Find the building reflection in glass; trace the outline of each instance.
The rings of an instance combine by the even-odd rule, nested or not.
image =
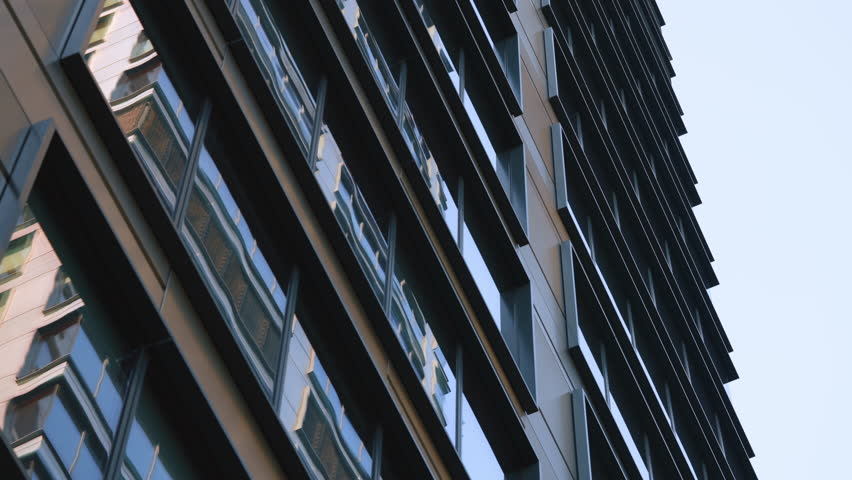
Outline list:
[[[239,0],[236,4],[236,18],[243,35],[264,75],[279,106],[286,116],[296,134],[304,153],[308,154],[315,117],[315,102],[304,82],[292,56],[265,2],[261,0]]]
[[[362,11],[356,0],[339,0],[338,4],[346,22],[352,33],[361,52],[370,67],[374,77],[380,88],[394,115],[398,112],[401,99],[398,85],[379,47],[376,39],[370,30]]]
[[[105,97],[109,99],[117,120],[164,202],[174,216],[180,215],[179,195],[182,189],[189,190],[181,233],[206,283],[265,388],[271,391],[277,369],[286,300],[286,279],[282,282],[273,274],[227,184],[217,168],[214,156],[223,154],[208,145],[208,139],[200,146],[196,169],[188,174],[189,153],[197,125],[182,96],[178,93],[153,45],[144,30],[131,5],[127,4],[110,11],[116,28],[108,30],[89,53],[88,64]]]
[[[297,315],[293,321],[290,336],[284,389],[279,414],[313,478],[318,480],[372,479],[373,461],[369,448],[353,425],[350,411],[342,401],[303,329]]]
[[[114,440],[120,431],[119,418],[131,403],[128,399],[128,384],[138,350],[119,332],[115,320],[94,304],[88,306],[78,292],[40,225],[26,208],[12,239],[28,237],[30,246],[26,255],[14,251],[4,257],[4,262],[16,262],[19,274],[0,285],[6,297],[0,331],[0,399],[0,429],[22,462],[32,473],[32,478],[51,479],[99,479],[105,472],[107,459],[117,444]],[[150,389],[143,387],[137,417],[144,416],[149,420],[135,423],[125,453],[139,461],[119,469],[123,478],[195,478],[188,459],[154,402],[145,400],[153,395]],[[139,445],[151,445],[148,454],[141,451]]]

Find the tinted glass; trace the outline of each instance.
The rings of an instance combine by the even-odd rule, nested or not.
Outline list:
[[[476,240],[466,225],[463,225],[463,256],[468,267],[480,291],[493,318],[499,327],[500,325],[501,311],[500,292],[478,247]]]
[[[293,441],[297,444],[302,460],[313,478],[318,480],[372,478],[372,460],[368,443],[351,422],[351,406],[343,402],[296,317],[291,331],[283,397],[279,414]]]
[[[364,271],[371,286],[380,299],[384,298],[388,245],[379,224],[356,183],[354,178],[346,164],[342,153],[327,125],[323,125],[318,145],[315,169],[315,176],[347,239]]]
[[[462,429],[461,452],[462,461],[469,475],[472,480],[498,480],[504,478],[504,474],[467,400],[463,394],[462,401]]]
[[[101,17],[111,16],[113,20],[105,31],[102,42],[93,42],[86,51],[88,65],[104,96],[109,102],[119,124],[140,159],[147,168],[151,181],[157,188],[167,206],[174,208],[179,186],[185,175],[189,146],[195,130],[195,124],[182,97],[178,96],[175,87],[164,69],[160,56],[148,38],[130,3],[124,3],[110,10]]]
[[[249,225],[218,168],[211,152],[217,152],[209,142],[200,153],[199,166],[188,202],[185,224],[182,233],[187,244],[194,253],[193,258],[225,315],[231,328],[240,340],[261,381],[270,391],[278,363],[284,312],[286,308],[286,281],[277,278],[260,249]]]
[[[137,410],[131,424],[124,460],[126,468],[131,474],[131,478],[140,480],[155,479],[187,479],[196,478],[191,460],[171,424],[163,414],[163,408],[150,385],[145,385],[140,396]],[[148,378],[155,374],[148,371]]]
[[[417,273],[413,257],[403,250],[406,245],[401,242],[397,253],[398,262],[395,269],[390,291],[391,299],[389,316],[394,330],[415,372],[430,398],[436,411],[443,422],[451,438],[455,437],[456,404],[455,399],[456,387],[455,378],[430,323],[435,307],[428,290],[428,283],[420,282]]]
[[[371,32],[361,9],[356,0],[338,0],[341,12],[356,41],[360,50],[372,72],[375,79],[383,93],[388,104],[394,113],[398,111],[400,102],[398,85],[382,53],[375,36]]]
[[[105,439],[99,439],[88,422],[76,408],[71,408],[64,394],[58,394],[53,402],[44,429],[45,434],[56,452],[61,462],[71,474],[71,478],[83,480],[94,478],[100,478],[102,472],[104,457],[100,442]]]
[[[35,235],[35,231],[14,239],[10,242],[5,255],[0,263],[0,281],[8,279],[20,273],[24,264],[29,256]]]
[[[238,0],[236,8],[237,22],[250,49],[267,80],[280,109],[282,109],[296,134],[303,152],[307,153],[311,140],[311,134],[315,120],[315,103],[272,16],[265,2],[261,0]]]

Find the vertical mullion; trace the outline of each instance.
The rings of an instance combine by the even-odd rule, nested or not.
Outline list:
[[[458,205],[458,219],[457,232],[458,246],[460,253],[464,254],[463,245],[464,247],[464,222],[465,210],[464,179],[460,175],[458,182],[458,197],[457,201]]]
[[[397,125],[401,130],[403,124],[405,105],[406,107],[407,81],[407,63],[403,60],[400,68],[399,91],[399,99],[400,97],[399,107],[396,120]]]
[[[390,317],[392,296],[391,294],[392,284],[394,276],[396,247],[397,229],[397,219],[395,213],[392,213],[389,221],[388,232],[388,250],[386,272],[386,280],[384,290],[383,307],[389,318]]]
[[[463,105],[464,102],[465,88],[465,54],[463,49],[460,49],[459,54],[459,64],[458,68],[459,78],[459,95]]]
[[[375,480],[379,480],[381,475],[382,466],[383,444],[383,430],[380,424],[376,429],[373,443],[372,454],[373,461],[371,474],[371,478]]]
[[[317,103],[315,113],[315,122],[313,127],[307,161],[312,171],[314,170],[316,165],[317,151],[319,143],[319,138],[321,127],[323,123],[325,106],[327,94],[327,78],[323,77],[320,81],[317,97]]]
[[[120,414],[113,441],[109,454],[103,478],[107,480],[113,480],[118,478],[123,460],[132,422],[136,412],[149,360],[147,353],[143,350],[139,353],[128,383],[126,398]]]
[[[460,459],[462,455],[462,435],[463,413],[462,402],[463,404],[463,376],[463,348],[459,343],[456,353],[456,375],[457,381],[456,404],[456,426],[455,437],[456,449]]]
[[[184,180],[181,185],[177,195],[174,217],[174,223],[179,229],[184,219],[189,197],[197,170],[200,153],[208,127],[211,109],[211,103],[209,98],[204,101],[196,130],[191,143],[186,167],[184,173]]]
[[[279,411],[283,395],[287,359],[289,352],[289,348],[292,326],[296,308],[300,277],[298,268],[294,268],[291,274],[287,289],[287,303],[284,314],[281,343],[279,350],[279,354],[278,369],[275,376],[275,382],[273,388],[273,395],[272,402],[277,415]]]

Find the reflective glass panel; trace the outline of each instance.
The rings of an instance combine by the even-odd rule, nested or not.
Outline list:
[[[29,256],[31,249],[33,240],[35,236],[35,231],[14,239],[10,241],[5,255],[0,263],[0,282],[11,278],[21,273],[24,264]]]
[[[327,125],[323,125],[319,141],[314,173],[317,180],[362,268],[372,288],[380,299],[384,298],[388,244],[378,223],[345,162],[341,151]]]
[[[53,385],[44,389],[27,399],[14,401],[10,407],[11,428],[7,430],[13,442],[29,434],[42,430],[56,455],[57,459],[74,480],[82,480],[101,477],[105,456],[102,446],[107,439],[104,435],[98,433],[87,420],[80,409],[74,405],[71,392],[65,386]]]
[[[398,85],[379,47],[375,37],[371,32],[361,9],[356,0],[338,0],[341,12],[356,41],[360,50],[371,70],[375,79],[383,93],[394,114],[398,111],[400,102]]]
[[[174,208],[179,185],[184,179],[190,143],[195,130],[195,125],[182,98],[177,93],[171,80],[164,70],[160,57],[147,37],[139,20],[130,3],[124,3],[110,10],[101,17],[111,16],[113,20],[101,41],[92,43],[86,52],[89,69],[114,112],[119,125],[131,144],[136,154],[147,168],[150,178],[168,207]]]
[[[311,134],[315,120],[315,102],[301,75],[285,42],[264,0],[238,0],[236,7],[237,22],[245,38],[271,89],[279,107],[283,110],[296,134],[303,152],[307,153],[311,142]]]
[[[227,184],[208,149],[209,142],[200,153],[199,166],[188,202],[182,234],[209,289],[219,304],[231,328],[236,334],[264,386],[271,391],[278,364],[284,313],[286,309],[286,281],[280,281],[271,270]]]
[[[460,78],[450,57],[450,54],[439,32],[435,22],[430,12],[426,0],[412,0],[415,6],[419,12],[432,40],[433,44],[437,51],[447,72],[456,88],[457,92],[460,88]]]
[[[473,411],[466,398],[463,394],[462,399],[462,425],[461,458],[471,480],[498,480],[504,478],[504,474]]]
[[[490,312],[498,327],[500,327],[501,309],[500,292],[479,249],[476,240],[470,231],[466,224],[463,227],[463,241],[462,248],[465,261],[483,297]]]
[[[336,479],[372,479],[373,461],[368,443],[351,422],[349,406],[344,404],[300,324],[298,314],[294,319],[290,337],[284,389],[279,415],[295,444],[300,455],[312,478],[317,480]]]
[[[430,305],[431,298],[427,289],[429,284],[418,282],[415,259],[403,250],[405,243],[401,241],[396,255],[398,259],[391,284],[391,300],[388,315],[394,330],[415,372],[420,380],[440,418],[443,422],[451,438],[455,436],[456,405],[455,401],[456,385],[454,376],[429,322],[435,306]]]
[[[189,458],[176,433],[162,413],[162,409],[152,389],[146,384],[142,390],[135,415],[131,422],[130,430],[125,451],[123,476],[135,480],[164,479],[191,479],[196,477]]]

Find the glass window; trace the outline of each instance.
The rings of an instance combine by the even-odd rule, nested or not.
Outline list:
[[[10,409],[13,441],[42,429],[60,462],[70,474],[70,478],[84,480],[101,477],[105,459],[105,455],[100,445],[100,441],[86,419],[73,403],[60,385],[53,385],[20,402],[16,401]]]
[[[70,278],[60,266],[55,275],[53,288],[45,306],[45,310],[51,309],[66,303],[70,300],[76,298],[78,294],[72,283]]]
[[[369,282],[374,291],[380,299],[384,298],[388,244],[377,220],[357,185],[354,178],[344,160],[343,155],[328,127],[324,123],[318,145],[315,167],[315,176],[333,211]]]
[[[273,273],[240,209],[210,152],[219,152],[212,143],[210,136],[201,151],[198,169],[188,202],[185,224],[182,229],[183,238],[194,253],[193,257],[225,315],[231,328],[237,335],[263,384],[271,391],[278,364],[284,313],[286,308],[286,279],[280,280]]]
[[[111,327],[90,315],[85,315],[86,309],[82,308],[69,314],[40,331],[36,336],[31,347],[28,359],[21,371],[19,377],[35,372],[61,359],[69,356],[81,381],[87,389],[107,427],[111,431],[116,428],[123,400],[125,376],[118,359],[122,357],[126,350],[116,339]]]
[[[121,16],[122,28],[103,36],[102,42],[88,59],[88,67],[104,95],[109,101],[119,125],[139,158],[145,166],[152,182],[169,208],[174,208],[179,187],[185,176],[190,143],[195,131],[195,123],[189,107],[194,112],[198,110],[197,102],[187,105],[185,97],[179,96],[171,79],[164,70],[161,60],[130,4],[117,9],[114,14]]]
[[[190,479],[196,477],[189,459],[182,444],[167,418],[162,414],[165,410],[150,386],[145,384],[142,390],[135,415],[131,423],[124,458],[125,467],[131,474],[131,478],[136,479],[166,480],[171,479]]]
[[[500,292],[480,251],[475,238],[465,223],[463,227],[463,235],[462,252],[466,263],[479,289],[494,320],[500,328],[501,309]]]
[[[16,230],[31,225],[35,222],[35,218],[33,215],[31,210],[28,205],[25,205],[21,214],[16,224]]]
[[[301,326],[298,315],[293,319],[282,402],[279,414],[313,478],[317,480],[335,478],[367,479],[372,478],[373,461],[370,449],[371,443],[359,431],[352,417],[354,411],[340,396]]]
[[[430,34],[433,44],[439,55],[446,70],[455,86],[457,91],[460,89],[460,77],[455,68],[451,59],[449,50],[441,36],[435,21],[430,10],[427,5],[425,0],[412,0],[417,9],[420,13],[422,19],[426,27]]]
[[[153,46],[145,31],[141,31],[138,35],[135,43],[131,51],[130,58],[131,61],[134,61],[144,56],[153,51]]]
[[[356,0],[338,0],[341,11],[348,26],[351,30],[358,46],[383,94],[394,115],[399,111],[400,103],[399,88],[390,68],[381,51],[375,37],[370,30],[362,11]]]
[[[303,152],[307,153],[311,140],[311,135],[315,121],[315,102],[281,34],[271,13],[263,0],[238,0],[236,10],[237,22],[259,66],[266,77],[275,98],[296,133]]]
[[[90,46],[98,44],[103,42],[108,32],[113,18],[113,14],[109,14],[100,17],[97,22],[94,30],[92,35],[90,39]]]
[[[70,354],[77,334],[79,330],[79,322],[75,316],[75,320],[70,321],[66,320],[60,321],[58,325],[52,325],[42,332],[37,334],[29,353],[29,360],[22,370],[19,376],[21,377],[31,372],[41,369],[58,359]]]
[[[405,244],[400,241],[396,254],[398,260],[391,284],[391,298],[388,316],[395,332],[412,366],[451,438],[455,438],[456,401],[455,403],[456,385],[455,378],[429,320],[435,315],[433,298],[429,297],[428,285],[419,281],[413,258],[404,250]]]
[[[503,479],[505,475],[501,468],[475,415],[464,394],[462,400],[462,424],[461,455],[462,461],[469,475],[472,480],[494,480]]]
[[[5,255],[0,263],[0,282],[11,278],[21,273],[22,268],[24,264],[29,256],[35,235],[34,231],[13,240],[10,242]]]

